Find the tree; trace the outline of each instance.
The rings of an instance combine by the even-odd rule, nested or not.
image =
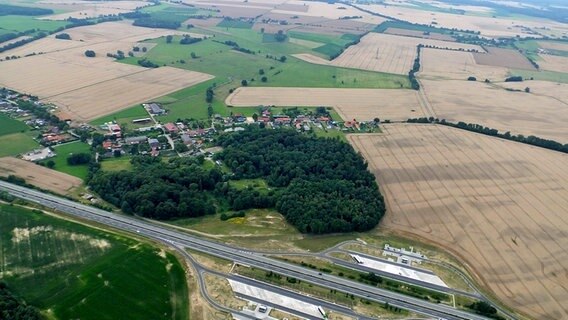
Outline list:
[[[53,169],[55,167],[55,163],[54,161],[50,159],[50,161],[49,159],[46,163],[46,166],[51,169]]]
[[[262,77],[261,78],[262,83],[263,82],[267,82],[267,78],[268,77],[264,76]]]
[[[527,87],[523,90],[527,93],[530,93],[530,89],[531,88]]]
[[[147,52],[147,48],[146,47],[142,47],[142,52],[145,52],[143,53]]]
[[[92,50],[86,50],[84,54],[85,54],[86,57],[91,57],[91,58],[96,56],[96,53]]]
[[[214,92],[212,87],[209,87],[206,91],[206,101],[207,103],[211,103],[213,100],[214,96]]]
[[[279,60],[279,61],[284,63],[285,61],[286,63],[287,57],[285,56],[281,56]]]
[[[172,43],[173,37],[172,35],[167,35],[166,38],[166,43],[168,43],[168,44]]]
[[[80,165],[89,163],[91,160],[91,155],[87,153],[76,153],[78,154],[73,154],[68,157],[67,159],[67,163],[72,166],[75,165]]]
[[[248,86],[248,81],[243,79],[241,82],[241,85],[244,86]]]
[[[71,38],[69,34],[67,33],[60,33],[55,36],[56,39],[67,40],[71,40]]]
[[[466,79],[469,81],[477,81],[476,77],[472,76],[471,76]]]
[[[191,52],[190,55],[192,59],[194,59],[198,58],[198,57],[195,52]]]
[[[117,158],[122,156],[122,154],[121,150],[114,150],[113,152],[113,156]]]
[[[265,31],[265,29],[263,26],[260,30],[260,31],[263,35]]]
[[[259,69],[259,75],[264,75],[265,73],[264,69]]]
[[[275,35],[275,37],[274,35],[276,41],[280,42],[284,42],[285,41],[287,37],[282,30],[279,30]]]
[[[373,120],[374,122],[378,124],[379,122],[380,124],[380,119],[377,117],[376,116]]]
[[[258,114],[257,113],[253,113],[252,117],[255,122],[258,121]]]

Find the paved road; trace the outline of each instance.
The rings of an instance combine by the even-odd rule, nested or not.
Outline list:
[[[487,320],[488,318],[455,309],[445,305],[432,303],[393,292],[355,282],[339,277],[320,273],[316,271],[266,257],[260,254],[189,235],[167,227],[161,226],[129,216],[118,215],[62,198],[0,181],[0,189],[8,192],[13,195],[71,215],[144,236],[153,239],[164,241],[222,258],[231,260],[239,264],[272,271],[281,275],[295,278],[306,282],[347,293],[373,301],[382,303],[387,302],[391,305],[421,314],[438,318],[456,320],[470,319],[475,320]]]

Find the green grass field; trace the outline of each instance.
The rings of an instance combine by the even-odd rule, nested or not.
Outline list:
[[[88,144],[81,142],[77,141],[52,147],[57,155],[51,159],[56,163],[53,169],[62,172],[72,175],[84,180],[86,179],[88,172],[88,165],[78,165],[72,166],[67,163],[67,159],[71,154],[86,153],[90,153],[90,147]]]
[[[37,135],[37,132],[27,132],[25,133],[16,133],[0,136],[0,157],[9,156],[14,156],[34,149],[39,147],[39,144],[31,137]]]
[[[32,29],[37,29],[43,31],[51,31],[69,24],[69,23],[65,21],[61,21],[39,20],[32,17],[26,16],[0,16],[0,28],[4,30],[9,30],[9,32],[20,32]]]
[[[181,5],[163,4],[146,7],[139,11],[150,14],[152,19],[164,21],[175,22],[184,22],[192,16],[198,13],[198,9],[186,6]]]
[[[13,206],[0,205],[0,273],[4,281],[29,303],[41,309],[49,318],[94,320],[107,319],[188,319],[188,292],[183,269],[175,257],[150,246],[122,236],[113,235],[81,225]]]
[[[290,87],[367,88],[409,88],[409,83],[406,76],[311,64],[290,56],[292,54],[312,51],[307,48],[287,42],[281,43],[263,43],[263,34],[249,29],[230,29],[231,36],[219,33],[213,38],[189,45],[180,45],[177,38],[168,45],[164,38],[150,40],[158,44],[144,56],[153,63],[212,74],[215,78],[199,85],[181,90],[155,100],[163,103],[168,112],[166,116],[158,117],[162,122],[180,119],[203,119],[208,117],[205,93],[208,87],[215,86],[215,97],[212,103],[214,112],[226,116],[232,111],[224,103],[230,89],[241,87],[241,80],[248,80],[249,86]],[[98,124],[116,118],[132,122],[131,111],[137,117],[143,114],[137,114],[134,107],[92,122]],[[343,43],[349,42],[352,36],[338,37],[310,34],[300,34],[300,37],[308,38],[315,41],[339,41]],[[231,47],[221,43],[228,40],[235,41],[240,47],[255,51],[255,55],[234,51]],[[138,58],[126,58],[120,62],[136,65]],[[285,63],[266,57],[268,55],[275,57],[288,56]],[[264,69],[267,82],[260,82],[259,69]],[[197,55],[196,60],[190,57],[191,51]],[[229,68],[225,62],[232,61]]]
[[[22,122],[13,119],[6,116],[7,115],[0,114],[0,136],[21,132],[26,132],[29,128],[27,125]]]
[[[120,124],[125,123],[129,125],[133,125],[132,120],[144,118],[148,118],[149,116],[145,109],[141,105],[138,105],[125,109],[111,115],[106,116],[93,120],[90,124],[97,125],[101,125],[105,123],[115,121]]]
[[[217,23],[217,27],[222,28],[232,28],[247,29],[251,29],[253,25],[253,23],[247,21],[235,20],[229,20],[223,19],[218,25]]]
[[[132,166],[130,162],[130,158],[128,157],[121,157],[119,158],[112,158],[101,161],[101,169],[105,171],[112,171],[131,170]]]
[[[551,81],[553,82],[568,83],[568,73],[564,73],[551,71],[543,71],[545,70],[538,71],[534,71],[518,69],[511,69],[510,74],[512,75],[521,76],[526,79],[533,78],[536,80]]]

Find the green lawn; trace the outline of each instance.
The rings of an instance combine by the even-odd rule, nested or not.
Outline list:
[[[533,78],[536,80],[551,81],[553,82],[568,83],[568,73],[564,73],[551,71],[545,71],[543,70],[539,71],[535,71],[516,69],[511,69],[510,74],[517,76],[521,76],[526,79]]]
[[[15,120],[5,115],[1,114],[0,115],[0,136],[1,136],[14,133],[23,132],[27,131],[29,128],[27,125],[20,121]]]
[[[0,205],[0,251],[3,263],[0,269],[3,273],[2,278],[13,290],[30,304],[40,308],[49,318],[94,320],[107,319],[187,319],[189,314],[188,301],[188,290],[185,279],[185,272],[175,257],[150,246],[122,236],[113,235],[99,230],[14,206]]]
[[[253,23],[247,21],[235,20],[229,20],[223,19],[218,25],[217,23],[217,27],[224,28],[234,28],[247,29],[251,29],[253,25]]]
[[[0,157],[9,156],[13,156],[36,149],[40,145],[31,137],[37,135],[37,132],[27,132],[25,133],[15,133],[1,136],[0,141]]]
[[[128,157],[121,157],[119,158],[112,158],[101,161],[101,169],[105,171],[112,171],[131,170],[132,166],[130,162],[130,158]]]
[[[139,11],[150,14],[152,19],[164,21],[175,22],[184,22],[192,16],[198,13],[198,9],[196,8],[180,5],[166,4],[162,4],[151,6],[145,7]]]
[[[155,63],[169,66],[212,74],[215,78],[199,85],[181,90],[155,100],[163,103],[169,114],[159,118],[161,122],[189,118],[200,119],[207,118],[207,104],[205,100],[205,92],[208,87],[215,85],[215,98],[212,104],[214,112],[226,116],[232,111],[223,104],[231,89],[241,86],[241,80],[247,80],[250,86],[321,87],[356,88],[409,88],[409,82],[406,76],[311,64],[290,56],[290,54],[312,51],[304,47],[287,42],[283,43],[262,43],[263,35],[256,31],[244,29],[231,29],[231,36],[218,33],[215,37],[190,45],[181,45],[177,43],[178,38],[168,45],[164,38],[152,40],[158,44],[146,54],[146,58]],[[96,124],[116,118],[130,120],[124,113],[135,112],[135,107],[95,121]],[[230,47],[222,43],[227,40],[236,41],[240,47],[255,51],[255,55],[237,52]],[[267,58],[266,55],[277,57],[285,55],[289,58],[285,63]],[[268,81],[264,83],[260,81],[259,69],[264,69]],[[124,63],[137,64],[137,58],[128,58],[120,61]],[[199,57],[193,60],[190,56],[191,51]],[[331,37],[337,41],[349,41],[338,37]],[[323,40],[317,36],[315,40]],[[313,37],[318,35],[307,34]],[[227,65],[227,60],[232,63]]]
[[[86,153],[90,153],[90,147],[88,144],[79,141],[73,142],[52,147],[57,155],[51,159],[56,163],[53,169],[62,172],[72,175],[84,180],[86,179],[88,172],[88,165],[78,165],[72,166],[67,163],[67,159],[71,154]]]
[[[101,125],[105,123],[115,121],[120,124],[125,123],[132,126],[132,120],[143,118],[148,118],[149,116],[146,110],[141,105],[137,105],[132,107],[125,109],[111,115],[106,116],[93,120],[90,124],[97,125]]]
[[[32,29],[38,29],[44,31],[51,31],[69,24],[68,22],[64,21],[58,21],[42,20],[36,19],[32,17],[26,16],[0,16],[0,28],[6,30],[20,32]]]

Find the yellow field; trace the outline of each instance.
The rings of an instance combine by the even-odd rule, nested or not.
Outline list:
[[[551,139],[564,143],[568,143],[568,107],[567,102],[537,92],[529,94],[524,92],[510,92],[496,85],[479,82],[448,80],[423,80],[421,82],[427,98],[434,111],[436,117],[454,122],[461,121],[479,124],[500,130],[502,132],[509,131],[514,134],[533,135],[543,138]],[[532,81],[526,81],[517,85],[523,89],[531,86]]]
[[[478,46],[437,40],[408,37],[387,34],[369,33],[361,39],[360,43],[350,47],[337,58],[331,61],[331,65],[343,67],[398,74],[408,74],[412,66],[417,54],[417,46],[420,44],[444,48],[484,51]],[[324,63],[325,59],[321,59],[315,58],[310,55],[301,54],[295,56],[308,62],[320,64],[330,64],[329,62]]]
[[[24,55],[40,48],[48,53],[13,60],[0,62],[0,85],[19,91],[36,95],[59,106],[62,113],[74,120],[88,121],[175,91],[211,79],[212,76],[202,73],[167,67],[148,69],[137,66],[115,63],[112,58],[106,57],[106,53],[115,53],[118,49],[127,52],[141,40],[163,36],[167,34],[177,34],[182,32],[134,27],[124,23],[105,23],[99,25],[77,28],[68,31],[73,41],[58,40],[53,38],[43,39],[8,52],[12,54]],[[96,58],[86,58],[83,52],[88,49],[97,52]],[[152,45],[144,44],[147,48]]]
[[[54,4],[58,7],[70,11],[64,13],[41,17],[40,19],[51,20],[65,20],[69,18],[83,19],[88,18],[94,18],[107,15],[117,15],[123,13],[134,11],[135,9],[147,6],[151,4],[150,2],[140,1],[84,1],[81,3],[77,3],[77,1],[70,1],[66,0],[62,1],[52,0],[47,1],[41,1],[40,4]]]
[[[349,139],[357,150],[363,154],[375,174],[387,204],[387,213],[381,223],[381,227],[419,238],[448,250],[461,259],[485,285],[495,293],[503,302],[535,319],[568,319],[568,279],[565,275],[568,254],[568,155],[522,144],[441,126],[396,124],[383,126],[384,134],[348,135]]]
[[[11,157],[0,158],[0,176],[6,177],[10,175],[15,175],[25,179],[27,183],[31,184],[40,188],[52,191],[61,194],[66,194],[83,183],[81,179],[70,175],[46,168],[31,162]]]
[[[559,72],[568,73],[568,58],[566,57],[550,55],[542,54],[539,55],[542,59],[537,62],[542,70],[546,70]]]
[[[424,112],[421,108],[416,91],[399,89],[394,90],[384,89],[345,89],[323,88],[276,88],[254,87],[240,87],[226,99],[226,104],[237,107],[242,106],[274,105],[279,106],[329,106],[334,107],[339,115],[345,120],[356,119],[362,121],[371,120],[377,117],[381,119],[400,120],[416,117],[424,117]]]
[[[477,64],[472,53],[468,52],[454,51],[423,48],[421,52],[421,68],[420,77],[428,78],[445,79],[466,80],[469,76],[473,76],[481,81],[488,79],[495,81],[503,81],[507,76],[509,72],[507,68],[482,65]]]

